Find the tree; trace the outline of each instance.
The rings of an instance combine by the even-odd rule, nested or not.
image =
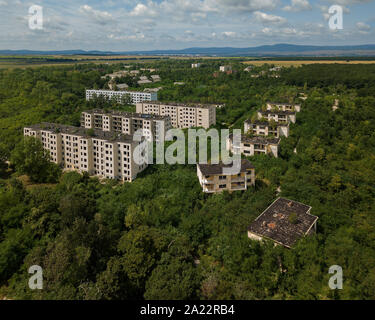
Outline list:
[[[139,288],[141,293],[144,292],[145,281],[150,275],[157,262],[160,258],[161,251],[168,245],[167,240],[159,230],[142,226],[124,234],[121,238],[118,245],[118,250],[122,253],[123,267],[132,283],[134,283],[137,288]]]
[[[5,145],[1,144],[0,145],[0,177],[4,176],[5,173],[8,168],[7,160],[8,154],[6,150],[6,149]]]
[[[26,137],[16,146],[11,155],[11,164],[15,166],[16,172],[21,175],[24,174],[28,175],[33,182],[43,183],[44,182],[56,182],[60,176],[61,172],[57,165],[51,162],[49,152],[44,149],[42,143],[37,139],[33,137]]]
[[[168,252],[163,253],[159,263],[152,273],[146,284],[146,290],[144,296],[146,300],[185,300],[197,298],[197,293],[200,282],[200,278],[196,267],[194,263],[193,253],[188,240],[182,236],[170,242]]]
[[[166,255],[154,270],[146,284],[145,299],[150,300],[187,300],[196,298],[198,287],[199,289],[199,280],[197,271],[193,264],[177,258],[170,260]]]

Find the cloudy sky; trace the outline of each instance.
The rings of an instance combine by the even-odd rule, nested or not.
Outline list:
[[[0,49],[60,50],[65,49],[104,50],[116,51],[162,49],[179,49],[191,47],[231,46],[240,47],[248,47],[266,44],[285,43],[322,45],[375,44],[375,0],[369,0],[99,0],[36,0],[32,1],[10,0],[0,0]],[[334,31],[329,28],[329,8],[333,5],[340,5],[343,9],[343,29]],[[43,7],[43,30],[29,29],[29,9],[33,4]]]

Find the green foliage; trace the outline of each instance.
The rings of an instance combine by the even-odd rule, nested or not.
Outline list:
[[[8,153],[7,153],[5,145],[0,144],[0,177],[4,177],[8,168],[7,160],[8,158]]]
[[[294,212],[290,214],[289,217],[289,222],[292,224],[297,224],[298,222],[298,217],[297,213]]]
[[[197,179],[195,166],[152,165],[131,184],[100,183],[98,179],[72,172],[59,176],[59,169],[50,162],[40,143],[33,139],[21,139],[23,126],[44,121],[51,121],[79,125],[79,111],[99,107],[134,111],[134,107],[112,102],[100,101],[84,102],[85,87],[105,88],[106,80],[100,76],[122,69],[123,65],[84,65],[0,71],[0,142],[0,210],[0,283],[8,297],[16,299],[337,299],[372,299],[375,295],[375,235],[375,184],[375,123],[373,66],[314,65],[283,69],[280,78],[251,78],[252,74],[267,70],[270,66],[255,67],[252,71],[214,77],[213,73],[225,62],[215,58],[197,70],[190,68],[191,60],[145,62],[142,67],[156,67],[162,79],[159,97],[164,100],[226,103],[225,107],[217,110],[217,127],[243,128],[243,122],[270,100],[302,102],[302,110],[297,116],[297,123],[291,126],[291,136],[281,141],[279,159],[257,154],[249,160],[256,166],[257,184],[244,192],[204,195]],[[277,196],[279,187],[283,196],[311,205],[313,214],[319,216],[317,235],[303,239],[291,250],[249,240],[246,233],[247,227]],[[43,266],[45,290],[31,292],[27,286],[29,267],[35,264]],[[344,268],[344,289],[333,293],[328,286],[328,268],[336,263]],[[14,176],[27,173],[35,183],[56,182],[56,185],[25,185]],[[5,165],[9,158],[16,171],[15,175]],[[332,108],[335,98],[340,100],[339,108],[333,113]],[[301,90],[308,96],[306,101],[297,100]],[[239,70],[244,67],[234,58],[233,68]],[[175,81],[184,81],[186,86],[174,86]]]
[[[33,137],[25,137],[24,140],[19,143],[13,151],[11,155],[11,162],[15,167],[17,173],[21,175],[25,174],[29,176],[33,182],[56,182],[60,174],[60,170],[55,164],[50,161],[50,156],[48,152],[44,149],[42,143],[37,139]]]

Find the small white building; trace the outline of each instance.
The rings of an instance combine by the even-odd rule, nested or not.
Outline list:
[[[230,65],[226,65],[224,66],[220,66],[220,72],[227,72],[232,70],[232,67]]]
[[[255,168],[247,159],[241,159],[241,168],[239,174],[229,174],[224,171],[224,168],[229,168],[233,165],[225,165],[221,162],[218,164],[197,164],[197,175],[200,183],[202,187],[204,193],[219,193],[225,191],[231,192],[236,191],[243,191],[248,189],[248,187],[256,185],[255,184],[256,179],[255,174]]]
[[[278,156],[278,150],[280,142],[280,138],[253,137],[241,136],[241,141],[239,146],[234,146],[233,139],[233,135],[230,135],[227,140],[227,144],[226,146],[228,151],[230,151],[234,154],[238,154],[238,153],[242,154],[246,156],[253,156],[258,154],[262,154],[271,155],[277,158]]]
[[[265,119],[268,121],[272,121],[272,120],[278,123],[296,123],[296,112],[290,111],[278,111],[268,110],[264,111],[260,110],[258,112],[258,118],[261,119]]]
[[[267,110],[274,110],[287,111],[300,112],[301,110],[301,105],[297,104],[280,103],[274,102],[267,102],[266,106],[267,108]]]
[[[144,92],[128,91],[124,91],[102,90],[86,90],[86,100],[88,101],[96,97],[102,96],[103,97],[110,100],[111,99],[115,99],[120,102],[123,97],[130,96],[132,103],[134,104],[146,101],[157,101],[158,97],[156,92]]]
[[[137,83],[140,85],[149,84],[153,82],[147,79],[144,80],[139,80]]]
[[[160,82],[161,80],[160,76],[158,75],[151,75],[152,81],[155,82]]]
[[[249,134],[259,136],[272,136],[276,138],[285,137],[289,137],[289,127],[290,127],[289,123],[271,123],[267,121],[256,120],[256,121],[247,120],[244,124],[244,130],[245,134]]]
[[[272,72],[277,72],[281,70],[281,67],[279,66],[275,66],[277,67],[270,68],[269,71]]]
[[[128,89],[129,87],[126,83],[122,83],[120,84],[116,84],[117,89],[121,91]]]

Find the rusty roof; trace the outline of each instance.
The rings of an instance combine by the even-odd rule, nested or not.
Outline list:
[[[248,227],[248,231],[262,237],[268,238],[288,248],[292,247],[297,241],[308,233],[314,225],[318,219],[318,217],[310,214],[311,207],[296,201],[283,198],[278,198]]]

